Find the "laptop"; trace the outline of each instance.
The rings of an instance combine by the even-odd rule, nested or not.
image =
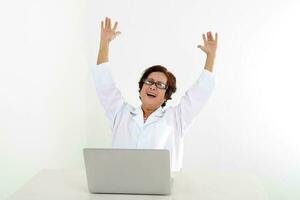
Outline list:
[[[146,194],[167,195],[171,193],[170,155],[168,150],[159,149],[124,149],[90,148],[83,149],[87,180],[89,191],[92,193],[105,193]]]

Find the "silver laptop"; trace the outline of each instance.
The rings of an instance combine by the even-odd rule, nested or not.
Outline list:
[[[118,193],[141,194],[157,194],[166,195],[171,193],[170,159],[169,152],[168,150],[138,149],[96,149],[87,148],[83,150],[85,163],[88,187],[91,193]]]

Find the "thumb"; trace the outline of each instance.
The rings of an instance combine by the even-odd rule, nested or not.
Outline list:
[[[197,47],[204,51],[205,51],[204,48],[204,47],[205,46],[199,45]]]
[[[121,34],[121,32],[119,31],[115,33],[115,36],[117,36]]]
[[[112,37],[112,39],[114,39],[120,35],[122,33],[118,31],[119,32],[115,32]]]

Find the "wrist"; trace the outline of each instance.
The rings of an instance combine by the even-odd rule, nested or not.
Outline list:
[[[209,70],[207,71],[213,72],[213,67],[215,58],[215,54],[214,53],[210,53],[208,54],[207,55],[207,56],[204,69]]]
[[[207,59],[214,59],[216,55],[216,53],[214,52],[212,53],[207,53]]]
[[[209,71],[212,72],[213,72],[213,66],[205,65],[204,69]]]
[[[100,43],[100,47],[107,48],[109,47],[110,42],[106,40],[101,40]]]

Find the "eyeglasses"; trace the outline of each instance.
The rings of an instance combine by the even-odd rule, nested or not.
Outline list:
[[[144,79],[143,82],[147,85],[151,86],[151,85],[155,84],[155,85],[157,88],[166,90],[168,87],[167,85],[163,83],[158,81],[159,82],[156,82],[152,79]]]

